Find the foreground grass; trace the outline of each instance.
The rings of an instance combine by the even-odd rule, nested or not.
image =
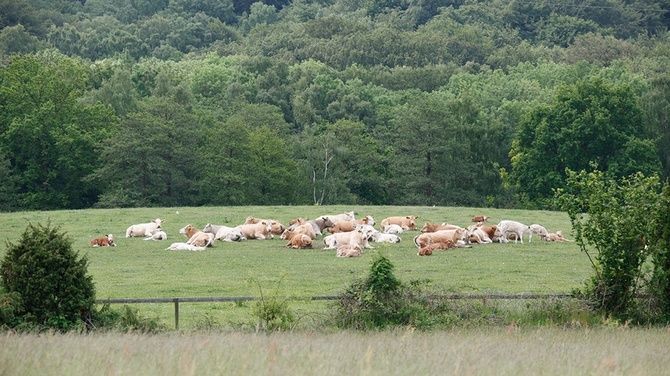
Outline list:
[[[0,214],[0,240],[17,241],[28,222],[58,224],[74,240],[74,247],[90,259],[89,271],[94,279],[98,298],[126,298],[205,296],[258,296],[262,288],[264,294],[299,297],[338,294],[355,279],[365,275],[376,252],[381,252],[394,263],[396,276],[405,282],[417,280],[435,292],[567,292],[581,285],[591,272],[588,261],[574,243],[548,243],[536,241],[530,244],[496,244],[434,253],[433,257],[418,257],[412,239],[418,232],[404,233],[400,244],[378,246],[357,259],[337,259],[332,251],[323,251],[321,246],[312,250],[288,250],[280,239],[237,243],[217,243],[214,248],[201,252],[169,252],[164,250],[172,241],[185,241],[178,233],[178,229],[189,223],[201,228],[208,222],[233,226],[241,223],[248,215],[276,219],[284,223],[299,216],[308,218],[354,210],[360,215],[372,215],[379,221],[388,215],[420,215],[419,224],[429,221],[468,225],[471,217],[478,214],[489,215],[493,224],[502,219],[513,219],[528,223],[541,223],[552,231],[561,230],[566,234],[570,233],[569,219],[564,212],[435,207],[282,206],[278,207],[235,207],[108,209],[5,213]],[[250,304],[203,304],[181,304],[180,327],[197,327],[199,322],[244,323],[248,321]],[[155,242],[124,238],[125,230],[130,224],[145,222],[156,217],[162,218],[170,240]],[[138,305],[142,313],[172,326],[173,308],[170,304]],[[290,304],[306,322],[325,309],[326,303],[299,302]],[[88,243],[92,237],[113,233],[119,241],[117,248],[89,248]],[[0,257],[6,250],[5,242],[0,242]]]
[[[90,335],[25,335],[5,334],[0,337],[0,374],[23,375],[143,374],[168,375],[249,374],[274,375],[301,374],[335,375],[350,374],[373,375],[428,375],[461,374],[498,375],[534,374],[551,375],[597,375],[601,374],[666,375],[670,364],[670,336],[667,329],[632,329],[610,328],[572,330],[551,329],[525,330],[499,328],[491,330],[474,330],[427,333],[408,331],[365,333],[342,332],[333,334],[297,333],[270,334],[220,333],[179,335],[175,334],[150,336],[114,334]]]

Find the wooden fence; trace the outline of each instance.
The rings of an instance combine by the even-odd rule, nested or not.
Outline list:
[[[186,297],[164,298],[119,298],[101,299],[96,301],[97,304],[143,304],[160,303],[158,304],[170,303],[174,304],[174,311],[175,329],[179,330],[179,307],[180,303],[228,302],[237,302],[256,301],[262,299],[259,297],[244,296],[242,297]],[[485,302],[488,300],[516,300],[539,299],[566,299],[574,297],[570,294],[549,294],[522,293],[518,294],[452,294],[430,295],[429,298],[439,300],[481,300]],[[282,298],[291,301],[330,301],[337,300],[339,296],[327,296],[295,297]]]

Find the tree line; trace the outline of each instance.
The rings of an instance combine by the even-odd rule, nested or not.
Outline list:
[[[246,2],[240,1],[146,0],[82,1],[0,0],[0,177],[0,209],[7,210],[134,206],[285,204],[390,204],[553,207],[553,190],[566,187],[566,170],[599,170],[616,179],[636,172],[670,176],[670,95],[669,4],[664,1],[553,2],[497,1],[417,1],[397,0],[352,2],[347,0]]]

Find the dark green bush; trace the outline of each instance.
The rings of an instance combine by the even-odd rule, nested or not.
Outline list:
[[[88,261],[86,257],[79,258],[72,248],[72,241],[56,227],[29,224],[17,244],[8,243],[8,249],[0,267],[3,288],[6,292],[3,298],[3,312],[0,316],[2,325],[15,328],[55,329],[61,331],[65,331],[80,327],[83,323],[82,318],[90,316],[95,300],[95,291],[92,277],[87,274]]]

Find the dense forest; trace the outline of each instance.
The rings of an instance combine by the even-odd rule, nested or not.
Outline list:
[[[670,0],[294,0],[256,2],[233,0],[0,0],[0,210],[47,209],[99,207],[276,204],[404,204],[550,208],[554,189],[565,185],[566,170],[600,170],[615,178],[637,172],[670,177]]]

